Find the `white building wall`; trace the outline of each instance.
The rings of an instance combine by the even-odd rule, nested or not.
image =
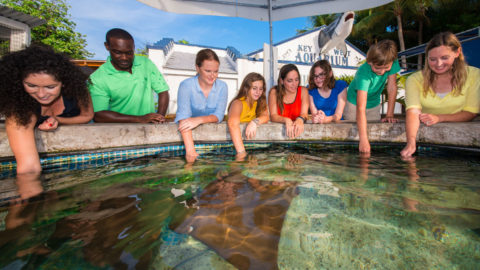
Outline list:
[[[341,51],[334,49],[324,54],[319,53],[320,49],[316,46],[319,30],[310,32],[293,38],[277,45],[278,53],[278,69],[274,74],[278,74],[280,68],[287,63],[295,63],[299,70],[301,75],[301,85],[307,86],[308,82],[308,75],[312,64],[316,61],[322,59],[328,59],[332,66],[334,73],[337,77],[344,75],[354,76],[361,61],[365,61],[365,55],[357,49],[347,44],[346,58]],[[196,75],[194,68],[194,57],[190,59],[191,63],[185,63],[191,70],[172,69],[165,66],[169,56],[174,52],[180,52],[189,53],[195,55],[200,50],[206,48],[203,46],[199,46],[179,44],[174,43],[166,56],[163,50],[150,48],[148,52],[150,58],[156,65],[163,74],[170,88],[170,102],[167,114],[175,114],[177,109],[177,99],[178,87],[183,80]],[[218,78],[226,82],[228,87],[228,103],[236,96],[243,79],[249,72],[256,72],[264,75],[267,81],[269,74],[263,74],[264,67],[263,58],[263,50],[238,58],[234,61],[228,54],[227,50],[215,48],[210,48],[216,52],[219,57],[227,57],[236,64],[237,73],[219,73]],[[401,108],[400,104],[396,104],[395,113],[401,113]],[[400,90],[399,96],[402,94]]]

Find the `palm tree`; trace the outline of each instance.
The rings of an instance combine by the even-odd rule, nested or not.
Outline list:
[[[361,47],[366,50],[373,44],[380,40],[391,37],[391,33],[386,31],[387,27],[391,24],[390,17],[386,11],[386,7],[378,7],[378,8],[359,11],[356,14],[355,23],[353,27],[351,36],[347,39],[354,44]],[[367,44],[358,44],[363,42]]]
[[[297,28],[297,34],[301,34],[314,28],[319,27],[324,25],[328,25],[334,21],[339,15],[340,14],[324,14],[326,15],[321,15],[313,16],[309,17],[312,27],[310,28],[302,29],[298,30]]]
[[[309,18],[311,22],[314,27],[318,27],[324,25],[328,25],[334,21],[339,15],[340,14],[324,14],[326,15],[313,16]]]
[[[404,15],[404,13],[411,11],[412,6],[415,6],[416,2],[418,2],[418,0],[395,0],[391,5],[392,11],[396,18],[397,22],[397,29],[398,39],[400,47],[400,51],[404,51],[405,49],[405,43],[403,29],[403,23],[402,18]],[[403,68],[407,68],[407,64],[405,56],[402,56],[401,63],[401,64]]]
[[[415,3],[413,11],[414,11],[414,15],[416,18],[417,23],[418,21],[418,30],[417,34],[418,44],[419,45],[423,44],[423,33],[424,25],[429,23],[429,19],[426,14],[427,10],[434,4],[434,0],[416,0]],[[418,70],[422,69],[423,60],[423,56],[421,53],[419,56],[418,54],[417,64],[417,68]]]

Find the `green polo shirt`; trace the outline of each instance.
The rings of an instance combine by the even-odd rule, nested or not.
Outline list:
[[[138,116],[156,112],[154,104],[154,92],[158,93],[169,90],[169,88],[163,76],[152,61],[145,57],[141,56],[135,56],[132,68],[132,73],[116,70],[108,57],[106,63],[101,66],[93,73],[90,76],[91,83],[89,85],[93,106],[95,112],[107,110],[114,111],[122,114]]]
[[[390,75],[398,73],[400,70],[400,66],[397,58],[393,63],[391,69],[381,76],[378,75],[373,72],[370,65],[367,62],[360,66],[353,80],[349,86],[347,92],[347,100],[352,104],[356,105],[357,99],[357,91],[368,91],[366,108],[368,109],[373,108],[379,105],[381,101],[380,97],[383,90],[388,77]]]

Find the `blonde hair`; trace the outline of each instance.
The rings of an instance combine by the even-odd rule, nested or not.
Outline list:
[[[426,63],[422,71],[423,76],[424,80],[423,85],[423,95],[427,96],[430,88],[432,87],[436,77],[436,75],[428,63],[428,55],[429,51],[433,49],[441,46],[445,46],[449,48],[454,52],[459,51],[459,56],[455,59],[450,72],[452,76],[451,83],[453,87],[452,94],[454,96],[458,96],[461,92],[461,90],[464,85],[466,81],[467,73],[467,64],[464,58],[463,52],[460,50],[461,44],[457,37],[453,33],[449,32],[443,32],[434,36],[429,42],[426,47],[425,52],[425,61]]]
[[[391,40],[382,40],[377,43],[373,44],[369,49],[367,53],[367,59],[366,57],[367,62],[375,65],[380,66],[388,65],[392,63],[397,59],[397,47],[395,43]]]

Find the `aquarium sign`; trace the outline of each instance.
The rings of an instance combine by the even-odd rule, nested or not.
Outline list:
[[[311,64],[319,60],[328,60],[331,65],[340,66],[349,66],[349,57],[351,56],[351,52],[348,48],[345,56],[341,50],[335,49],[330,50],[328,54],[321,54],[317,51],[315,51],[315,47],[310,45],[300,45],[300,43],[297,47],[297,51],[295,57],[295,61],[300,63]]]

